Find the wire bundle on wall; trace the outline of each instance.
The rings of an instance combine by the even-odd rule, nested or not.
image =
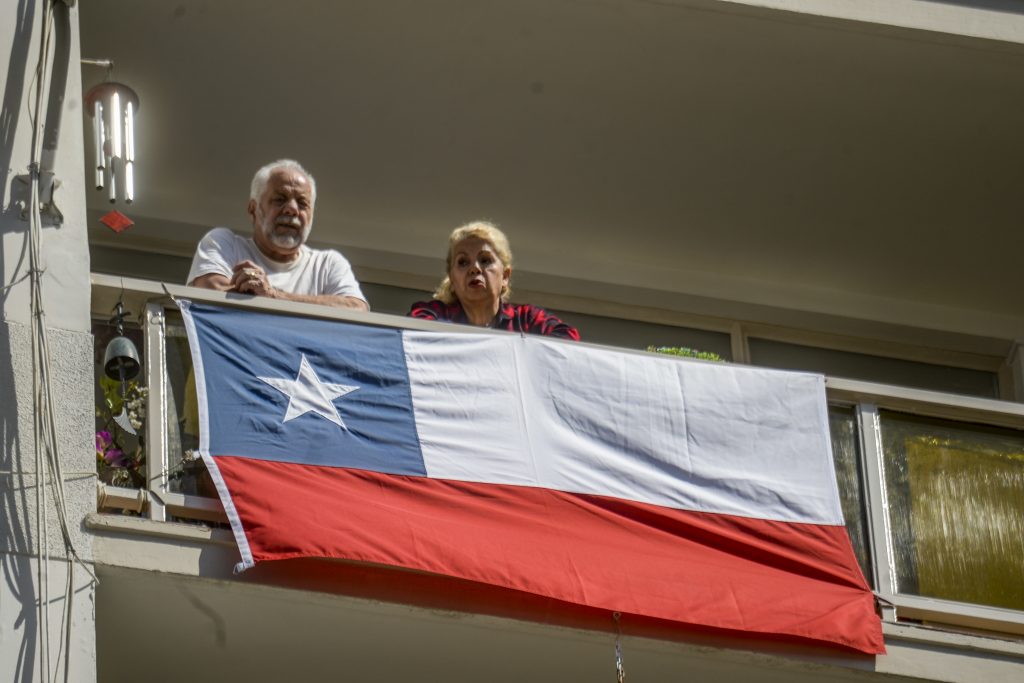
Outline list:
[[[36,549],[38,558],[37,579],[40,592],[38,604],[39,660],[42,675],[39,680],[52,681],[55,675],[51,665],[49,615],[49,533],[47,517],[47,488],[51,489],[66,556],[83,567],[93,580],[98,581],[90,567],[80,558],[72,542],[68,524],[64,484],[56,425],[50,368],[51,364],[43,302],[42,277],[44,270],[41,257],[42,227],[42,210],[40,196],[40,178],[43,171],[41,167],[45,104],[50,98],[50,57],[55,5],[60,5],[60,0],[46,0],[43,4],[42,31],[40,42],[40,54],[35,75],[37,88],[33,107],[30,172],[29,241],[30,330],[33,372],[34,441],[36,485]],[[63,650],[64,679],[69,681],[72,619],[73,564],[68,567],[62,621],[62,640],[58,654],[58,665]],[[61,4],[62,20],[66,20],[68,9]],[[61,106],[62,92],[55,106]],[[66,30],[62,37],[67,40],[68,34]]]

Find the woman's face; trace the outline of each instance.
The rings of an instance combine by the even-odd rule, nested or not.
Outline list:
[[[464,239],[454,245],[449,275],[452,287],[459,301],[464,303],[498,302],[504,285],[508,283],[511,272],[511,268],[505,266],[499,258],[492,245],[486,240],[472,236]]]

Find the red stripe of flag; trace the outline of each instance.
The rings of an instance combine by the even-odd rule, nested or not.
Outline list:
[[[237,510],[255,562],[307,556],[377,563],[440,574],[588,606],[700,627],[788,636],[795,639],[831,643],[871,654],[884,653],[884,642],[872,595],[860,573],[844,527],[774,521],[681,510],[603,496],[574,494],[550,489],[445,480],[231,457],[215,458]]]

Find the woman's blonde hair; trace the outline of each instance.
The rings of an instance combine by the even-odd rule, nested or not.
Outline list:
[[[434,293],[434,298],[451,305],[457,301],[449,276],[451,268],[454,248],[460,242],[470,237],[474,237],[487,241],[494,249],[496,254],[505,268],[512,268],[512,255],[507,237],[497,226],[491,223],[482,221],[475,221],[454,229],[449,238],[446,260],[446,275]],[[505,283],[502,288],[500,296],[501,301],[507,303],[511,292],[510,283]]]

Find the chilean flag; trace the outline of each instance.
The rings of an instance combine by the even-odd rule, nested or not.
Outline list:
[[[335,558],[423,571],[595,608],[690,626],[832,644],[871,654],[885,652],[879,619],[844,527],[832,461],[822,376],[685,360],[503,333],[452,334],[383,328],[217,307],[181,301],[192,351],[200,410],[201,452],[215,482],[241,552],[241,569],[266,560],[305,557]]]

